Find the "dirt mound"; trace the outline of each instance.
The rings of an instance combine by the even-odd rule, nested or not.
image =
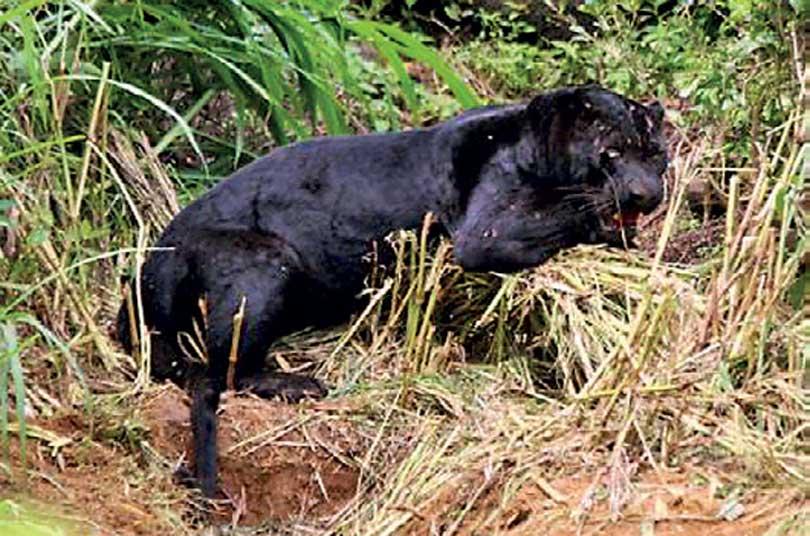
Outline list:
[[[311,405],[293,406],[246,396],[236,396],[225,394],[220,409],[218,437],[221,486],[225,499],[216,504],[217,516],[234,523],[252,525],[268,520],[284,521],[296,518],[323,518],[338,512],[355,496],[360,471],[348,462],[357,446],[362,443],[343,419],[314,418]],[[143,417],[151,435],[153,445],[159,453],[180,463],[190,459],[192,451],[188,399],[183,392],[175,388],[166,388],[145,405]]]

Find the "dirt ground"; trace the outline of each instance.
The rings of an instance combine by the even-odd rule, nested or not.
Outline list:
[[[27,497],[56,508],[63,518],[81,521],[86,528],[77,533],[140,535],[172,533],[172,515],[179,527],[201,517],[203,509],[212,511],[216,524],[249,527],[307,519],[327,520],[349,505],[358,491],[361,461],[370,444],[369,431],[353,425],[351,403],[325,402],[293,406],[242,396],[227,396],[223,402],[219,435],[223,499],[209,506],[171,477],[174,468],[188,460],[190,433],[187,396],[174,387],[165,387],[143,401],[136,413],[142,422],[129,424],[134,436],[147,438],[154,455],[133,456],[119,446],[127,440],[119,436],[116,441],[88,440],[89,430],[82,417],[70,416],[34,423],[28,455],[30,470],[27,487],[0,474],[0,486],[5,497]],[[789,514],[809,515],[810,503],[794,491],[759,492],[729,500],[718,498],[718,491],[728,480],[708,466],[676,471],[645,471],[632,481],[633,496],[617,518],[610,517],[608,500],[597,492],[606,475],[582,472],[549,481],[532,477],[517,489],[507,494],[497,480],[485,488],[460,525],[448,527],[446,513],[454,508],[463,490],[447,488],[430,501],[431,507],[416,513],[401,534],[521,535],[544,534],[549,536],[586,535],[702,535],[727,536],[760,535]],[[480,486],[480,476],[471,475],[469,486]],[[271,527],[260,534],[274,534]],[[725,510],[727,519],[717,517]]]
[[[357,468],[341,460],[353,459],[355,439],[349,430],[336,421],[334,426],[319,423],[304,427],[308,417],[306,409],[246,396],[241,397],[229,396],[224,400],[219,433],[220,470],[223,499],[216,504],[216,512],[221,519],[239,524],[254,525],[266,520],[284,520],[296,517],[324,517],[338,512],[355,494],[359,474]],[[179,461],[188,460],[191,454],[190,433],[187,398],[175,388],[169,388],[148,403],[143,414],[151,429],[155,447],[163,456]]]

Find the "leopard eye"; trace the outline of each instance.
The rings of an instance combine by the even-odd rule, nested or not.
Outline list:
[[[619,158],[621,156],[621,152],[615,149],[607,149],[604,153],[608,158],[613,159]]]

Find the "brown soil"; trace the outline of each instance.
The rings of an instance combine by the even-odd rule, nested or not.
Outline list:
[[[37,436],[39,428],[57,433],[57,441],[29,441],[27,458],[28,476],[26,481],[18,470],[12,482],[5,473],[0,472],[0,499],[13,498],[26,503],[32,498],[37,501],[36,508],[52,515],[81,521],[94,529],[91,533],[102,535],[149,535],[164,532],[166,528],[149,510],[155,496],[164,497],[169,506],[181,504],[180,493],[171,494],[171,482],[166,476],[138,467],[132,458],[116,448],[90,439],[87,426],[79,417],[71,417],[35,423],[30,432]],[[11,459],[20,460],[19,443],[11,441]],[[137,477],[138,483],[133,485],[133,475],[142,471]]]
[[[89,520],[99,534],[166,534],[166,520],[154,515],[159,510],[170,510],[188,520],[200,516],[202,509],[209,510],[217,524],[255,525],[266,521],[313,520],[334,515],[355,496],[360,471],[343,461],[352,459],[353,449],[363,447],[364,439],[353,435],[344,418],[326,419],[335,409],[325,404],[292,406],[243,396],[224,396],[220,411],[219,443],[222,498],[212,504],[202,500],[195,492],[180,485],[172,475],[172,468],[184,465],[190,454],[190,429],[187,397],[178,389],[170,386],[160,390],[144,403],[138,414],[148,431],[149,443],[159,456],[137,460],[114,442],[91,440],[87,423],[77,415],[32,423],[35,434],[40,429],[54,432],[60,439],[54,443],[40,440],[29,441],[28,465],[30,470],[27,486],[0,473],[0,498],[27,497],[50,505],[59,504],[66,517]],[[12,441],[12,459],[19,457],[19,445]]]
[[[667,243],[662,256],[663,262],[689,265],[698,264],[706,260],[711,253],[713,248],[722,244],[725,230],[723,220],[716,219],[707,221],[695,229],[678,232],[671,236]],[[651,221],[646,225],[642,225],[642,230],[636,240],[640,249],[644,250],[651,258],[655,255],[658,245],[658,240],[662,231],[663,218]]]
[[[247,397],[225,396],[220,417],[220,472],[225,498],[212,505],[172,479],[172,467],[188,459],[190,435],[186,395],[174,387],[165,387],[142,402],[131,422],[118,423],[115,433],[97,429],[93,433],[80,414],[34,423],[28,457],[31,470],[27,487],[12,483],[0,470],[0,498],[25,496],[60,509],[61,516],[82,520],[89,529],[78,534],[123,535],[186,534],[189,520],[201,518],[202,509],[212,511],[215,523],[250,526],[303,521],[312,528],[323,527],[355,498],[359,475],[354,460],[363,459],[374,434],[351,421],[357,411],[350,402],[311,403],[294,406]],[[717,518],[724,502],[717,490],[732,483],[728,474],[743,474],[742,470],[687,466],[678,470],[648,471],[633,475],[629,498],[618,516],[611,517],[607,492],[608,479],[582,468],[555,478],[537,473],[513,491],[496,474],[484,489],[480,472],[460,482],[449,482],[398,534],[430,535],[447,533],[470,497],[474,504],[455,528],[455,535],[583,535],[730,536],[763,535],[779,521],[804,511],[805,521],[810,519],[810,502],[796,491],[744,492],[738,500],[742,514],[732,521]],[[123,449],[128,440],[122,431],[148,438],[150,447]],[[12,458],[19,454],[18,444],[12,442]],[[803,534],[799,528],[777,534]],[[148,454],[152,448],[159,456]]]
[[[329,423],[306,423],[311,416],[296,406],[249,397],[226,395],[221,406],[219,437],[219,455],[221,485],[225,500],[217,503],[217,513],[224,520],[250,525],[267,520],[281,520],[330,516],[340,510],[356,494],[359,470],[343,463],[336,457],[350,453],[357,441],[340,420]],[[154,445],[163,455],[176,460],[188,460],[191,455],[189,414],[187,397],[177,389],[169,388],[147,404],[144,416],[150,426]]]

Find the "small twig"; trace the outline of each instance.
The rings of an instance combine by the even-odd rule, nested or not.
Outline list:
[[[136,355],[136,362],[140,363],[139,357],[141,353],[140,336],[138,325],[138,316],[136,316],[135,305],[132,294],[129,290],[129,285],[124,288],[125,303],[127,308],[128,320],[130,335],[130,345]]]
[[[233,316],[233,328],[230,351],[229,355],[226,382],[227,389],[234,390],[234,383],[235,369],[238,358],[238,353],[242,324],[244,319],[246,298],[243,294],[238,312]]]
[[[331,500],[325,485],[321,476],[320,472],[316,469],[314,473],[314,477],[323,496],[323,497],[327,503]]]
[[[0,258],[6,257],[13,260],[16,256],[17,248],[18,228],[20,212],[15,203],[7,212],[7,217],[9,224],[6,229],[5,238],[5,242],[0,249]]]

